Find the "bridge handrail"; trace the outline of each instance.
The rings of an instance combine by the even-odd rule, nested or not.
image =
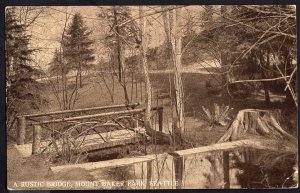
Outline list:
[[[83,112],[95,110],[100,110],[111,109],[123,107],[135,107],[140,105],[140,103],[133,103],[131,104],[123,104],[115,105],[105,106],[95,107],[79,109],[69,110],[56,111],[45,113],[38,113],[34,114],[20,115],[17,116],[18,118],[23,117],[27,118],[38,117],[53,115],[63,114],[70,113],[79,112]]]
[[[115,115],[119,115],[131,113],[133,114],[137,113],[142,112],[146,109],[142,108],[139,108],[139,109],[128,110],[113,112],[102,113],[98,114],[88,115],[72,117],[68,118],[64,118],[51,120],[45,121],[41,121],[30,124],[32,125],[36,125],[52,123],[57,123],[67,121],[72,121],[88,119],[93,118],[97,118],[109,116]]]
[[[112,112],[103,113],[90,115],[81,116],[64,118],[51,120],[45,121],[38,121],[34,123],[31,123],[32,126],[34,126],[33,133],[35,133],[35,126],[39,126],[44,124],[53,123],[57,123],[67,121],[83,120],[84,119],[97,118],[102,117],[115,115],[119,115],[131,113],[133,114],[140,113],[145,111],[145,108],[141,108],[137,109],[127,110],[122,111]],[[17,145],[21,145],[25,143],[26,124],[26,119],[27,117],[21,116],[23,117],[18,117],[18,124],[17,141]],[[162,131],[163,125],[163,108],[162,106],[159,106],[151,108],[152,111],[158,111],[159,131]],[[118,105],[119,107],[122,105]],[[139,102],[138,104],[135,105],[139,105]],[[116,104],[115,107],[117,106]]]
[[[97,114],[81,116],[66,118],[57,119],[53,120],[46,121],[42,121],[30,124],[32,125],[36,125],[52,123],[57,123],[67,121],[83,120],[84,119],[97,118],[110,116],[115,115],[120,115],[127,114],[131,113],[134,114],[142,112],[146,111],[145,110],[145,108],[141,108],[137,109],[127,110],[122,111],[110,112]],[[152,112],[154,110],[159,110],[163,108],[162,106],[157,106],[159,107],[155,107],[151,108]]]

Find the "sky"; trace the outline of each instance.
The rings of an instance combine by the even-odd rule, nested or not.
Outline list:
[[[60,41],[66,20],[66,15],[69,16],[67,27],[70,23],[73,15],[77,12],[81,14],[86,25],[89,29],[93,31],[91,38],[95,41],[94,46],[96,59],[107,56],[108,49],[103,44],[106,32],[109,28],[97,15],[102,7],[92,6],[68,6],[66,7],[57,6],[53,7],[35,7],[38,8],[44,8],[44,11],[28,29],[28,34],[32,35],[31,47],[40,49],[35,53],[33,57],[37,65],[44,69],[46,69],[53,56],[54,51],[60,47],[59,41]],[[145,18],[149,21],[146,29],[150,36],[149,47],[155,47],[161,45],[165,38],[162,16],[161,12]],[[187,16],[199,17],[203,9],[201,6],[189,6],[182,8],[182,19],[186,21]],[[144,14],[153,13],[162,8],[159,6],[145,6],[144,10]],[[131,6],[130,8],[133,18],[137,18],[139,13],[138,6]],[[36,14],[33,12],[32,17]]]

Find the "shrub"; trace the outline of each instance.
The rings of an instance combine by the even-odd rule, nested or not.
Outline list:
[[[223,126],[227,125],[227,121],[230,120],[229,115],[230,111],[234,108],[230,108],[229,106],[225,106],[223,103],[221,106],[215,103],[214,102],[214,107],[211,111],[203,106],[202,105],[203,113],[200,113],[200,118],[207,122],[211,130],[215,125],[219,125]]]

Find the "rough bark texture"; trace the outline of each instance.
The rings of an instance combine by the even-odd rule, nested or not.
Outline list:
[[[174,10],[171,11],[172,16],[171,25],[171,31],[173,35],[171,35],[172,51],[173,56],[174,74],[175,95],[176,97],[176,112],[178,120],[178,126],[183,134],[185,130],[184,125],[184,97],[182,81],[181,76],[181,67],[182,45],[182,34],[180,30],[181,20],[180,16],[181,12],[181,8]]]
[[[122,87],[124,92],[124,97],[126,105],[127,104],[129,104],[129,98],[126,85],[126,76],[124,70],[124,54],[122,50],[123,47],[122,44],[119,25],[118,20],[117,13],[118,15],[116,6],[114,6],[114,11],[113,9],[114,16],[115,28],[115,32],[117,35],[117,49],[118,65],[118,78],[119,82]]]
[[[145,35],[145,26],[146,24],[144,18],[142,17],[143,13],[143,8],[141,5],[139,8],[139,12],[141,19],[140,19],[141,41],[140,51],[143,69],[144,73],[145,81],[146,103],[145,120],[145,128],[146,126],[147,130],[152,129],[151,120],[151,105],[152,101],[151,96],[151,84],[149,76],[148,64],[146,55],[147,47],[147,38]]]
[[[174,70],[174,77],[175,95],[176,99],[175,103],[176,113],[176,118],[179,122],[175,124],[178,126],[183,134],[185,130],[184,125],[184,95],[182,82],[181,75],[181,68],[182,46],[182,35],[183,37],[182,31],[180,27],[182,24],[182,18],[180,17],[181,11],[181,9],[179,8],[175,10],[167,11],[163,6],[162,8],[163,12],[163,16],[164,28],[166,36],[167,43],[172,49],[172,56],[171,60],[173,64]]]
[[[277,111],[273,111],[254,109],[246,109],[239,111],[235,119],[229,127],[226,133],[219,139],[218,143],[243,139],[255,136],[262,136],[271,139],[282,140],[286,140],[296,142],[296,138],[288,133],[284,130],[279,122],[280,116]]]
[[[147,36],[145,32],[146,20],[145,21],[143,17],[141,17],[140,22],[140,30],[141,41],[140,51],[142,64],[144,73],[145,81],[146,102],[145,119],[145,128],[146,132],[150,137],[154,139],[155,138],[156,143],[161,144],[170,143],[170,136],[161,132],[153,130],[151,122],[151,109],[152,99],[151,95],[152,91],[151,92],[152,88],[149,75],[148,64],[146,54],[147,50],[148,40]],[[140,16],[142,16],[144,11],[142,6],[139,7],[139,12]]]

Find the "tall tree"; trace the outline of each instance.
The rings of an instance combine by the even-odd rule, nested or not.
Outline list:
[[[15,120],[15,115],[26,112],[31,111],[34,109],[38,109],[40,104],[41,100],[45,100],[41,96],[39,90],[39,83],[35,80],[40,74],[39,70],[35,69],[32,65],[32,60],[31,55],[35,50],[29,48],[30,38],[26,33],[26,27],[18,22],[16,18],[15,8],[6,8],[5,27],[5,36],[6,38],[5,43],[6,61],[7,99],[7,126],[9,131],[13,127]]]
[[[145,121],[145,125],[147,129],[151,129],[151,107],[152,99],[151,97],[152,93],[152,89],[149,75],[148,66],[147,56],[146,55],[147,51],[147,47],[148,39],[145,31],[146,27],[146,21],[143,16],[144,12],[143,6],[139,6],[140,26],[140,35],[141,45],[139,46],[143,69],[144,71],[145,80],[146,94],[146,104]]]
[[[166,35],[168,42],[172,49],[172,59],[174,71],[174,75],[175,95],[175,106],[177,118],[177,126],[180,130],[181,133],[183,133],[185,129],[184,128],[184,94],[182,82],[181,71],[182,48],[182,39],[183,33],[181,29],[182,23],[181,12],[181,8],[178,8],[171,10],[165,15],[164,16],[164,23]]]
[[[66,14],[65,22],[61,37],[60,45],[59,49],[55,50],[53,58],[49,65],[48,71],[52,77],[56,75],[56,80],[48,79],[52,89],[52,91],[56,98],[58,103],[59,103],[60,109],[65,110],[74,108],[76,102],[79,98],[80,93],[79,89],[82,85],[82,80],[81,75],[84,70],[88,70],[93,64],[94,58],[93,53],[93,49],[90,48],[93,42],[93,41],[89,39],[90,32],[88,30],[84,25],[81,17],[79,14],[75,14],[70,25],[68,27],[67,25],[70,15]],[[73,81],[68,81],[67,75],[71,72],[75,72],[75,86],[69,86],[73,84]]]
[[[129,98],[127,90],[126,81],[126,75],[125,54],[125,50],[129,48],[130,49],[134,48],[136,44],[138,34],[137,36],[138,28],[136,22],[127,22],[132,19],[129,7],[125,6],[112,6],[114,7],[101,8],[100,10],[99,17],[105,20],[104,25],[109,25],[110,29],[106,35],[105,41],[106,45],[110,48],[111,52],[110,57],[110,61],[113,68],[115,74],[118,78],[118,83],[122,86],[124,93],[125,103],[129,103]]]
[[[85,25],[81,15],[77,12],[74,16],[70,26],[69,27],[65,36],[63,44],[64,48],[64,52],[69,70],[76,70],[77,72],[77,76],[79,76],[79,86],[82,87],[82,73],[84,70],[88,70],[92,66],[95,59],[94,54],[94,50],[90,46],[94,43],[93,42],[90,38],[91,33]]]

